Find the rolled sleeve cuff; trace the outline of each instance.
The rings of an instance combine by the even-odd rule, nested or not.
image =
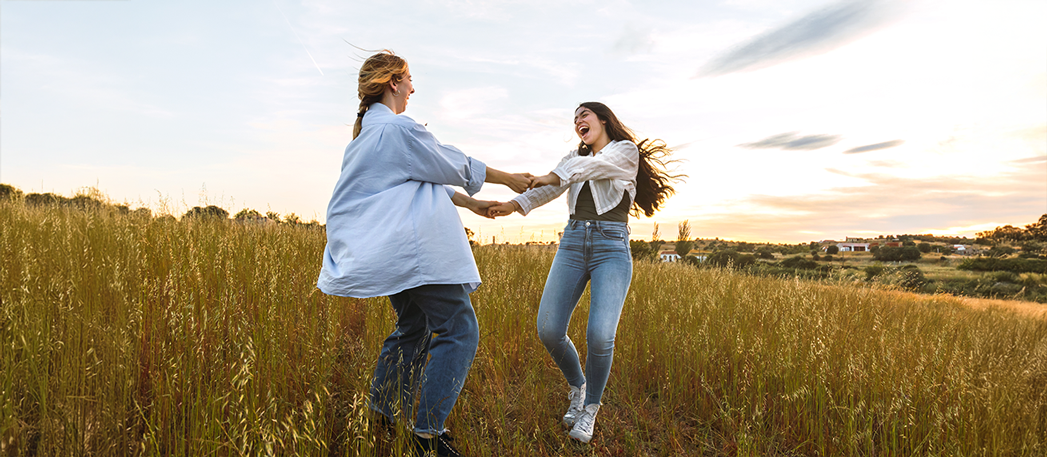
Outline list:
[[[517,202],[520,206],[522,211],[522,215],[525,216],[533,209],[529,203],[528,199],[521,197],[523,196],[519,196],[511,200]]]
[[[444,187],[446,192],[448,193],[449,198],[453,198],[456,191],[451,187],[446,185]]]
[[[486,178],[486,165],[482,162],[469,156],[470,177],[464,189],[470,197],[479,192]]]
[[[561,167],[558,167],[551,172],[555,174],[560,178],[561,182],[560,184],[563,185],[570,182],[569,179],[570,175],[566,170]]]

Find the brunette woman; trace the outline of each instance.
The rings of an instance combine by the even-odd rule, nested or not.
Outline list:
[[[611,368],[617,327],[631,280],[632,262],[629,244],[628,214],[652,216],[666,198],[674,192],[670,182],[676,178],[665,171],[665,159],[671,151],[659,140],[638,142],[632,132],[603,103],[587,102],[576,108],[574,119],[575,132],[581,140],[577,149],[567,154],[553,171],[534,180],[533,188],[504,204],[490,208],[489,215],[501,216],[515,211],[525,215],[535,208],[551,201],[567,191],[570,216],[546,282],[538,312],[537,326],[540,339],[564,375],[569,386],[569,407],[563,418],[564,426],[571,427],[570,436],[582,442],[590,442]],[[587,330],[587,353],[584,373],[576,347],[567,335],[568,324],[587,283],[591,283],[591,298]]]

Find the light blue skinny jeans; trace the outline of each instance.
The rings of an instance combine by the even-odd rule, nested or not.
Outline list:
[[[573,220],[568,221],[546,282],[538,313],[537,326],[539,337],[570,385],[578,387],[587,382],[585,405],[601,403],[602,395],[607,383],[613,359],[615,335],[632,276],[632,260],[629,245],[627,222],[585,221]],[[591,296],[586,336],[587,344],[586,368],[583,374],[578,353],[567,332],[571,317],[586,286],[591,281]]]
[[[377,363],[371,386],[371,408],[394,420],[397,410],[410,417],[414,396],[417,391],[418,401],[414,432],[441,435],[446,420],[455,404],[467,377],[477,350],[479,335],[477,320],[465,285],[424,285],[389,296],[390,302],[398,317],[394,331],[384,341]]]

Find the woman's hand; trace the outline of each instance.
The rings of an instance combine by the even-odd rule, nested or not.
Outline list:
[[[534,177],[531,173],[511,173],[507,174],[506,181],[504,184],[517,193],[522,193],[531,188]]]
[[[453,205],[466,208],[478,215],[489,218],[494,218],[494,216],[489,215],[488,209],[493,206],[501,205],[503,203],[496,201],[481,201],[456,191],[451,200],[452,200]]]
[[[514,201],[509,201],[511,202],[502,203],[496,206],[492,206],[487,209],[487,217],[491,218],[509,215],[516,211],[520,210],[519,204]]]
[[[471,211],[480,216],[493,219],[496,216],[490,215],[490,208],[505,204],[497,201],[484,201],[473,199],[465,206]]]
[[[552,185],[553,186],[559,186],[561,182],[560,177],[554,173],[550,173],[540,177],[533,178],[531,184],[529,188],[533,188]]]

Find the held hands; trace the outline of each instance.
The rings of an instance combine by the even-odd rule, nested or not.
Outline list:
[[[532,183],[535,178],[531,173],[507,173],[504,184],[517,193],[522,193],[532,187]]]
[[[497,201],[483,201],[470,198],[471,201],[468,201],[465,206],[467,208],[476,214],[483,217],[494,219],[495,215],[491,215],[490,208],[505,204]]]
[[[492,218],[504,216],[511,214],[520,209],[518,205],[515,201],[510,201],[505,203],[501,203],[495,206],[491,206],[487,208],[486,217]]]
[[[554,173],[550,173],[543,176],[538,177],[534,177],[531,182],[530,188],[534,188],[551,185],[556,186],[560,185],[561,181],[558,175]]]

